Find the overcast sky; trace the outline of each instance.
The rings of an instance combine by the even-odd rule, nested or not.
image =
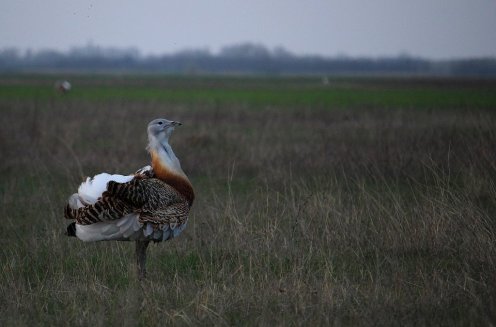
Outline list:
[[[96,45],[118,47],[135,47],[145,54],[169,53],[188,48],[207,48],[215,53],[223,46],[249,41],[263,44],[269,47],[282,46],[297,54],[372,56],[407,54],[433,58],[459,58],[489,56],[496,57],[496,0],[245,0],[241,1],[235,0],[144,0],[140,1],[112,0],[85,1],[79,0],[0,0],[0,48],[11,47],[36,50],[49,48],[63,50],[91,42]]]

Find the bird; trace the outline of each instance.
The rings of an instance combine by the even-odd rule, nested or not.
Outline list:
[[[183,125],[179,122],[160,118],[151,121],[147,126],[148,142],[147,149],[151,157],[151,164],[137,170],[134,174],[126,175],[103,173],[88,178],[79,186],[78,191],[70,196],[64,210],[64,218],[76,220],[67,226],[66,231],[67,236],[74,236],[85,242],[102,241],[134,241],[136,245],[136,256],[138,279],[146,279],[146,251],[150,242],[160,242],[169,240],[181,234],[187,224],[189,212],[195,198],[193,186],[181,167],[180,162],[169,143],[169,139],[176,126]]]
[[[54,89],[61,94],[66,94],[70,92],[72,87],[71,83],[69,81],[65,80],[57,80],[54,84]]]

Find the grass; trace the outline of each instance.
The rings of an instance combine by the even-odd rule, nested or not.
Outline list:
[[[63,97],[52,93],[50,76],[0,77],[0,109],[3,123],[0,132],[0,214],[3,222],[0,234],[0,320],[1,326],[36,325],[400,325],[486,325],[496,323],[495,243],[496,185],[495,85],[490,81],[355,79],[335,79],[327,87],[310,78],[241,78],[73,77],[74,92]],[[83,178],[102,171],[128,173],[147,163],[145,123],[158,116],[182,121],[171,142],[198,194],[187,229],[177,240],[149,247],[148,280],[139,284],[135,274],[133,244],[115,242],[86,244],[63,236],[66,223],[61,215],[66,200]]]
[[[318,78],[268,78],[264,79],[256,78],[247,79],[244,83],[237,78],[172,78],[171,80],[143,79],[130,80],[124,77],[111,82],[101,78],[92,83],[86,78],[75,79],[76,86],[68,97],[75,100],[104,101],[155,101],[187,105],[200,104],[223,106],[242,103],[253,108],[262,108],[267,105],[288,108],[314,107],[323,108],[357,108],[361,107],[382,108],[412,107],[417,108],[492,108],[496,106],[495,84],[480,82],[480,87],[460,83],[444,87],[430,85],[422,86],[415,80],[389,80],[385,85],[372,80],[355,80],[339,79],[333,80],[331,86],[321,84]],[[5,81],[0,89],[0,99],[19,99],[34,98],[47,101],[56,101],[59,97],[53,92],[52,81],[45,78],[29,80],[18,77]]]

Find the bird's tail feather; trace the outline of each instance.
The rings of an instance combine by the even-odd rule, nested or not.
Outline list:
[[[76,237],[76,229],[75,222],[73,222],[67,226],[66,235],[70,237]]]

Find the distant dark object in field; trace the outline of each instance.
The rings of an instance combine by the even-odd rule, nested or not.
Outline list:
[[[70,91],[72,87],[70,82],[66,80],[59,80],[54,83],[54,89],[58,92],[62,94],[66,94],[66,93],[70,92]]]
[[[179,235],[186,226],[190,208],[194,200],[194,190],[188,178],[183,171],[179,161],[168,142],[174,128],[182,124],[164,119],[155,119],[148,124],[148,135],[149,141],[148,148],[152,161],[151,166],[147,166],[139,170],[133,175],[112,175],[104,173],[89,178],[79,186],[78,191],[69,198],[64,215],[66,219],[74,219],[76,223],[71,223],[67,228],[67,235],[77,237],[85,242],[112,240],[136,242],[136,255],[139,279],[143,279],[146,274],[146,250],[150,241],[157,242],[167,241]]]

